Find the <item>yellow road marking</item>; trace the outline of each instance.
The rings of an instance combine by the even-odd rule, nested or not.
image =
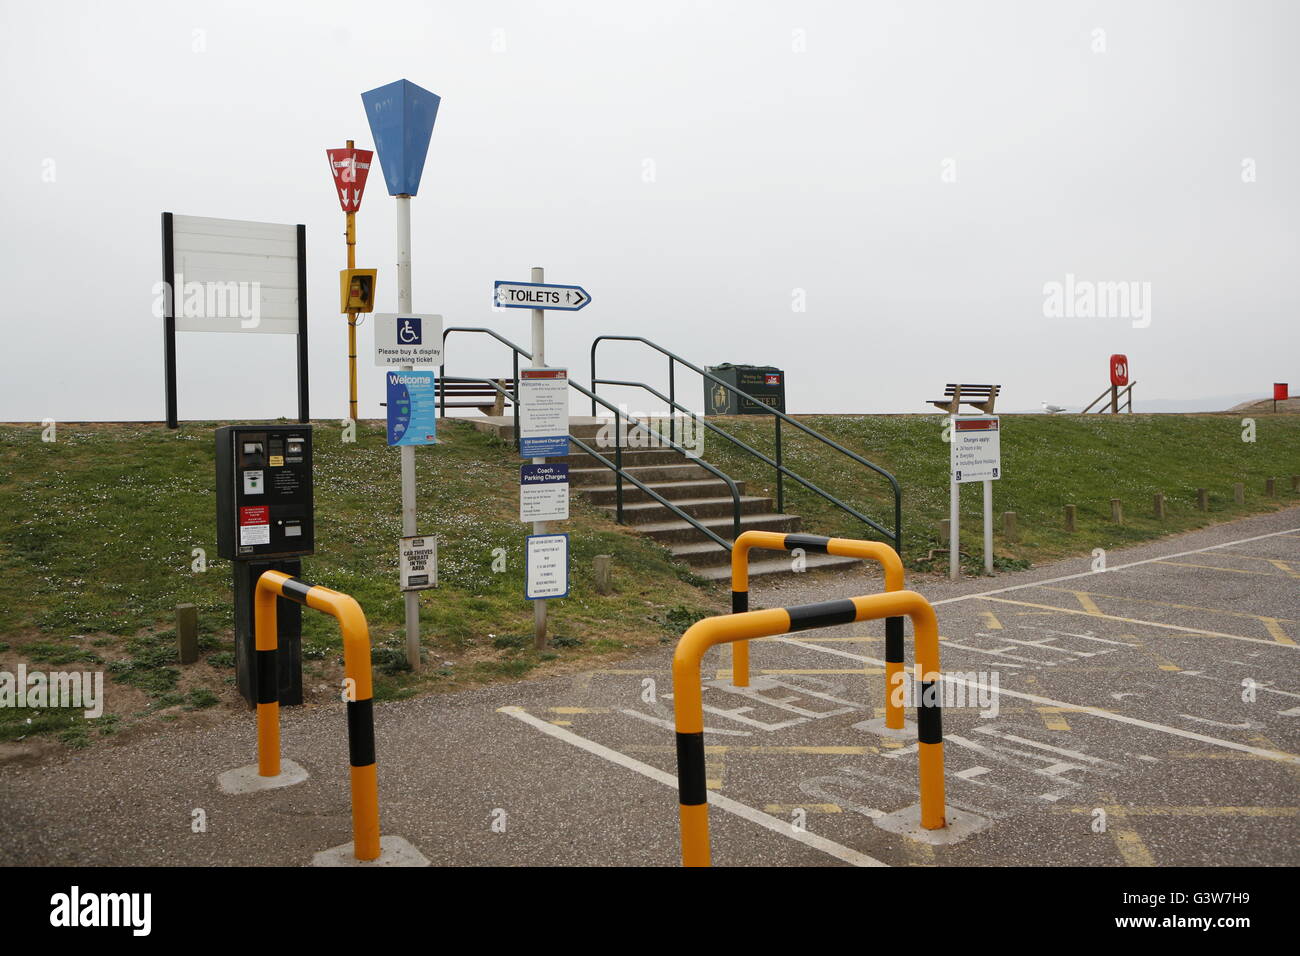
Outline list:
[[[1269,633],[1277,642],[1285,644],[1295,645],[1296,642],[1288,636],[1282,628],[1277,618],[1273,618],[1261,617],[1260,619]]]
[[[1003,629],[1003,626],[994,613],[988,610],[979,612],[984,619],[986,627],[993,630],[999,629]]]
[[[1094,592],[1082,592],[1093,597],[1108,598],[1126,602],[1154,606],[1199,611],[1228,616],[1240,617],[1257,620],[1262,620],[1263,616],[1246,612],[1167,602]],[[1044,590],[1048,590],[1074,594],[1080,593],[1066,588],[1045,587]],[[1295,623],[1293,619],[1275,618],[1288,623]],[[1038,607],[1048,607],[1045,605],[1031,605]]]
[[[884,640],[880,636],[862,635],[863,636],[841,637],[830,637],[808,638],[807,641],[811,643],[833,643],[840,642],[857,643]]]
[[[1174,630],[1206,636],[1221,637],[1263,643],[1271,643],[1264,639],[1169,624],[1162,622],[1154,622],[1108,614],[1093,615],[1086,611],[982,595],[976,595],[981,600],[1040,608],[1058,613],[1091,616],[1138,625]]]
[[[1300,808],[1290,807],[1237,806],[1141,806],[1124,808],[1124,814],[1131,816],[1236,816],[1259,817],[1293,817],[1300,814]],[[1090,815],[1094,808],[1084,807],[1061,807],[1060,811]]]
[[[1237,569],[1186,562],[1178,562],[1166,560],[1162,560],[1151,563],[1191,568],[1214,570],[1223,572],[1262,576],[1266,576],[1275,578],[1279,576],[1267,572],[1242,569]]]
[[[1093,600],[1090,594],[1084,591],[1070,591],[1077,599],[1084,611],[1091,615],[1098,616],[1105,616]]]
[[[1057,708],[1035,708],[1038,710],[1046,728],[1050,730],[1067,731],[1071,729],[1067,721],[1058,713],[1047,713],[1048,710],[1057,710]]]
[[[872,676],[885,674],[883,668],[815,669],[758,669],[751,672],[763,675],[843,675],[848,674]],[[729,680],[733,674],[731,668],[716,670],[716,680]]]
[[[1290,564],[1279,559],[1243,554],[1236,552],[1222,551],[1218,551],[1217,554],[1232,556],[1241,559],[1267,563],[1291,576],[1300,577],[1300,572],[1291,567]]]
[[[557,726],[571,726],[573,721],[566,720],[551,720],[550,723]]]

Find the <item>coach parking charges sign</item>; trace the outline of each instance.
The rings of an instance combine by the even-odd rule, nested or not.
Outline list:
[[[953,480],[962,483],[1000,479],[1000,422],[998,416],[955,417],[951,434],[951,465]]]
[[[559,368],[520,369],[519,394],[520,443],[519,453],[522,458],[536,458],[565,456],[569,454],[569,389],[567,379],[567,369]]]
[[[542,535],[531,535],[526,538],[526,599],[531,600],[568,597],[569,536],[565,534],[546,534]]]
[[[568,465],[560,463],[521,465],[520,482],[520,521],[525,522],[564,520],[569,519],[569,488]]]
[[[437,401],[434,371],[386,371],[388,446],[436,444]]]

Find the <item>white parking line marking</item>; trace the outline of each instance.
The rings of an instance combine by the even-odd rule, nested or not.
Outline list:
[[[884,867],[889,864],[806,831],[792,829],[790,823],[715,792],[708,792],[708,800],[711,805],[854,866]],[[498,712],[509,715],[551,736],[664,785],[676,791],[679,783],[675,776],[536,717],[517,705],[498,708]]]
[[[1024,583],[987,591],[958,596],[931,602],[935,606],[982,597],[1088,577],[1113,573],[1117,571],[1176,558],[1285,535],[1300,533],[1300,528],[1294,528],[1205,547],[1113,566],[1104,571],[1088,571],[1037,581]]]
[[[1250,754],[1264,758],[1300,765],[1300,756],[1237,743],[1144,720],[1086,705],[1079,705],[1027,693],[1014,691],[1001,687],[987,687],[998,694],[1030,701],[1049,706],[1062,707],[1106,719]],[[775,638],[780,642],[842,657],[883,666],[885,661],[833,648],[816,645],[785,637]],[[945,674],[941,679],[948,682],[953,682],[974,688],[979,686],[968,681]]]

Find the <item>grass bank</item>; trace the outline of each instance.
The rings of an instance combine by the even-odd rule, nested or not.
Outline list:
[[[153,424],[62,424],[51,442],[43,441],[40,426],[0,426],[0,669],[105,670],[109,717],[86,721],[69,711],[0,708],[0,741],[53,733],[75,745],[145,718],[178,719],[188,712],[244,706],[235,692],[230,562],[215,557],[213,423],[193,423],[173,432]],[[441,445],[416,452],[421,532],[439,537],[439,587],[421,595],[421,624],[426,667],[418,674],[405,670],[402,597],[396,586],[400,507],[398,451],[387,447],[382,426],[362,422],[352,443],[344,442],[337,422],[315,426],[317,553],[304,559],[304,578],[356,596],[371,625],[378,699],[397,699],[431,689],[458,687],[583,665],[630,648],[674,640],[687,623],[721,603],[650,541],[626,534],[576,497],[565,530],[571,532],[572,597],[551,602],[551,647],[540,654],[532,648],[532,605],[523,598],[524,538],[531,528],[518,521],[518,460],[507,446],[458,422],[440,426]],[[326,614],[303,614],[304,693],[309,702],[335,699],[342,668],[338,626]],[[184,601],[198,606],[202,660],[183,669],[175,660],[174,607]],[[591,575],[595,554],[613,555],[615,594],[597,597]],[[198,571],[195,548],[205,551],[206,570]]]
[[[1245,441],[1241,416],[1111,415],[1079,416],[1003,415],[1000,441],[1004,476],[994,484],[995,548],[1001,566],[1012,568],[1134,543],[1300,502],[1288,476],[1300,473],[1300,415],[1256,415],[1254,441]],[[798,416],[800,421],[894,474],[902,487],[904,554],[910,567],[927,569],[926,555],[939,546],[939,522],[948,517],[949,446],[943,439],[944,415],[919,416]],[[892,498],[884,480],[786,425],[781,433],[785,465],[886,527],[892,526]],[[807,531],[862,538],[864,524],[786,478],[785,510],[804,516]],[[775,495],[774,471],[713,433],[707,433],[703,457],[735,478],[749,481],[750,494]],[[982,568],[981,491],[967,485],[961,497],[961,548]],[[767,455],[774,457],[773,420],[756,416],[710,419]],[[1001,513],[1017,513],[1018,541],[1008,541],[1001,531]],[[1077,507],[1077,532],[1066,532],[1063,514],[1067,503]],[[1166,496],[1166,518],[1155,518],[1153,499],[1158,491]],[[1122,501],[1124,524],[1111,522],[1111,497]],[[1197,488],[1209,491],[1209,512],[1197,509]],[[1265,479],[1276,478],[1277,498],[1265,496]],[[1234,502],[1234,483],[1244,484],[1245,503]]]

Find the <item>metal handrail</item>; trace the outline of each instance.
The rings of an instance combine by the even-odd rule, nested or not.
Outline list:
[[[766,406],[756,398],[645,337],[622,335],[600,335],[593,340],[591,354],[592,416],[596,414],[595,388],[600,384],[631,385],[653,391],[646,384],[597,379],[596,367],[597,348],[600,342],[607,340],[640,342],[668,357],[669,396],[663,400],[669,402],[670,408],[679,407],[675,400],[675,363],[679,363],[707,379],[752,402],[774,417],[776,461],[770,459],[729,435],[723,436],[776,468],[778,510],[784,510],[783,477],[787,474],[821,497],[869,526],[892,541],[894,549],[901,554],[901,489],[895,476],[866,459],[782,412]],[[782,463],[781,425],[784,421],[886,479],[890,484],[894,499],[894,530],[891,534],[878,524],[789,470]],[[675,420],[670,415],[670,439],[674,434]]]
[[[512,399],[516,412],[514,416],[513,431],[514,442],[517,449],[520,443],[518,405],[519,358],[520,354],[531,360],[532,354],[491,329],[483,327],[449,327],[442,332],[442,351],[443,361],[439,368],[438,378],[439,384],[439,417],[446,418],[446,394],[444,384],[448,380],[445,374],[446,342],[447,336],[452,332],[470,332],[487,334],[511,348],[513,355],[514,395],[502,392]]]
[[[623,524],[623,480],[626,479],[729,552],[732,545],[704,526],[672,502],[659,495],[633,476],[625,473],[622,463],[622,420],[626,419],[629,430],[638,428],[662,440],[663,436],[607,401],[570,379],[568,384],[592,400],[593,410],[597,402],[614,413],[615,459],[612,463],[575,436],[569,434],[568,439],[575,443],[600,463],[614,471],[616,490],[616,521]],[[443,331],[443,361],[439,373],[439,382],[483,382],[507,397],[512,395],[492,378],[445,377],[446,337],[449,332],[481,332],[489,335],[511,348],[514,353],[514,432],[516,448],[519,443],[519,389],[518,359],[521,354],[531,360],[533,355],[489,328],[451,327]],[[707,462],[696,459],[695,463],[725,483],[733,498],[733,539],[740,536],[740,495],[736,482],[723,472]],[[690,454],[669,437],[667,445],[690,459]],[[440,393],[440,416],[445,418],[445,390]]]
[[[695,419],[710,430],[731,441],[747,452],[795,480],[808,489],[829,501],[883,535],[892,539],[894,535],[876,522],[786,467],[779,461],[774,460],[723,429],[710,422],[702,416]],[[660,400],[669,404],[670,408],[679,409],[689,414],[689,409],[645,383],[619,380],[609,380],[601,379],[600,384],[641,388],[649,392]],[[779,511],[783,511],[783,499],[779,497],[777,506]]]

